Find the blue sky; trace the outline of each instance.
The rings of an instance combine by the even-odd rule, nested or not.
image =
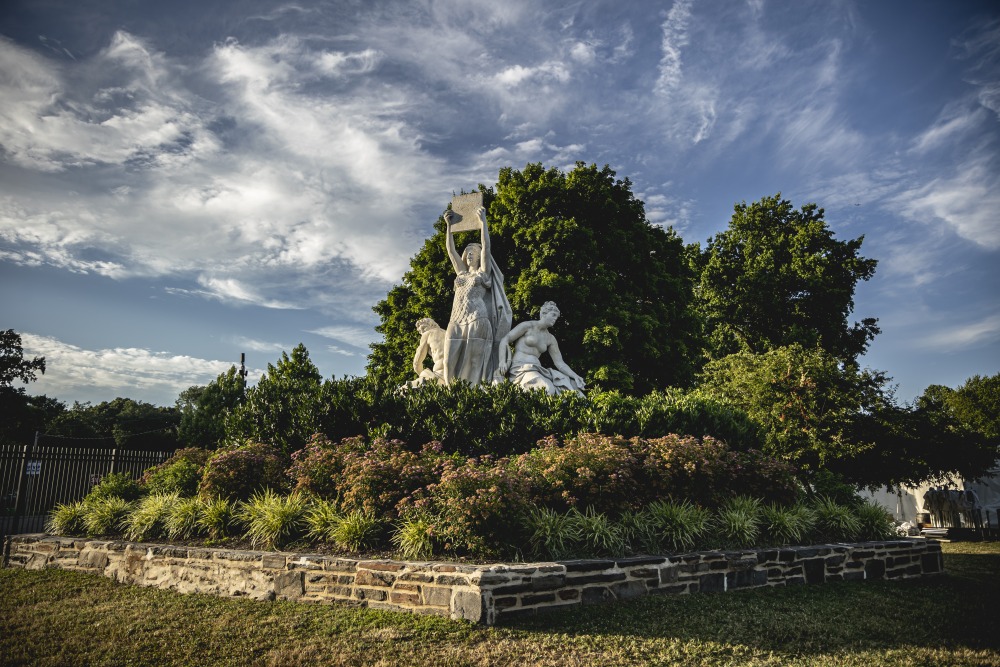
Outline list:
[[[123,396],[169,405],[186,386],[206,383],[246,353],[255,372],[301,341],[326,377],[361,374],[377,320],[370,307],[399,279],[453,192],[495,182],[499,168],[537,162],[568,169],[578,160],[609,166],[632,181],[652,223],[674,226],[686,242],[703,242],[726,227],[734,204],[781,192],[797,206],[816,201],[839,239],[865,236],[863,255],[880,260],[876,277],[858,287],[853,320],[878,316],[882,330],[863,362],[894,377],[901,400],[911,400],[930,384],[956,386],[972,375],[1000,372],[1000,7],[995,2],[691,0],[659,2],[441,0],[311,3],[6,0],[0,13],[0,327],[21,331],[27,354],[45,355],[49,370],[28,390],[70,401],[98,401]]]

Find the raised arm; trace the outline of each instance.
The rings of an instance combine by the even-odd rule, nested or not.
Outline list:
[[[452,212],[450,209],[445,211],[443,216],[446,223],[446,247],[449,258],[457,275],[463,272],[464,263],[456,250],[451,225]]]
[[[481,224],[481,242],[482,248],[480,268],[484,271],[489,272],[490,248],[490,242],[486,217],[486,209],[480,206],[477,211]]]

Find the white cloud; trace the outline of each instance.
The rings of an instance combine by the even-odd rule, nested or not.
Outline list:
[[[370,343],[374,342],[374,339],[379,336],[374,330],[368,327],[345,325],[330,325],[330,326],[309,330],[307,332],[337,341],[359,349],[367,350]],[[344,353],[340,348],[333,351]]]
[[[1000,340],[1000,315],[994,314],[978,320],[944,328],[918,340],[917,343],[920,347],[928,349],[942,349],[948,352],[981,346]]]
[[[688,44],[688,24],[691,17],[691,0],[675,0],[662,26],[661,57],[659,64],[659,76],[654,87],[654,91],[660,94],[668,94],[679,87],[682,77],[682,51]]]
[[[115,348],[91,350],[65,343],[55,338],[22,332],[22,342],[26,356],[43,356],[46,360],[46,373],[31,385],[32,392],[54,395],[80,396],[77,400],[109,400],[117,396],[133,396],[140,394],[159,404],[170,405],[179,393],[190,386],[206,384],[231,367],[231,362],[204,359],[138,348]],[[249,375],[255,380],[259,378],[261,371],[257,368]]]

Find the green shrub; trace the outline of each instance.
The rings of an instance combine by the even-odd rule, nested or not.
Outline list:
[[[84,500],[88,502],[113,497],[121,498],[128,502],[138,499],[143,494],[143,490],[129,473],[110,473],[102,478],[90,491]]]
[[[580,556],[607,556],[616,557],[624,554],[628,546],[624,533],[624,527],[622,523],[614,521],[605,514],[588,507],[584,512],[580,512],[576,507],[571,507],[567,514],[570,526],[570,530],[575,539],[575,545]]]
[[[53,534],[65,536],[73,536],[82,535],[86,532],[85,517],[88,509],[82,500],[76,503],[58,504],[51,510],[46,527],[46,532]]]
[[[284,472],[285,468],[284,462],[277,450],[271,446],[259,443],[249,443],[233,449],[219,450],[212,453],[205,466],[198,492],[203,498],[223,497],[232,500],[247,500],[257,492],[265,490],[280,491],[285,489],[288,485]]]
[[[102,496],[83,501],[85,509],[83,519],[86,533],[91,536],[97,536],[119,534],[123,529],[133,504],[126,499],[116,496]]]
[[[522,520],[528,534],[528,544],[533,554],[538,557],[556,560],[567,558],[571,555],[577,538],[576,530],[567,513],[559,512],[547,507],[533,506],[527,511]]]
[[[727,548],[747,548],[756,545],[759,539],[762,516],[762,508],[760,499],[744,496],[737,496],[725,502],[717,511],[714,522],[715,534],[721,545]]]
[[[333,542],[336,531],[344,517],[335,502],[321,499],[314,499],[306,513],[304,519],[306,526],[306,536],[311,539],[324,542]]]
[[[136,502],[124,522],[124,535],[126,539],[134,541],[143,541],[153,538],[160,537],[166,534],[166,522],[169,514],[179,497],[177,493],[149,495]]]
[[[331,533],[332,541],[339,547],[353,552],[357,552],[376,543],[382,529],[382,522],[372,513],[359,510],[354,510],[343,515]]]
[[[407,560],[425,560],[433,557],[435,542],[432,523],[429,517],[416,511],[405,516],[398,521],[394,532],[391,538],[391,542],[396,548],[401,558]]]
[[[856,539],[861,529],[861,523],[852,506],[838,503],[834,499],[824,496],[820,496],[813,502],[813,509],[815,517],[814,535],[818,541],[849,542]]]
[[[189,497],[196,494],[205,464],[212,452],[197,448],[185,448],[176,451],[167,461],[146,470],[139,482],[149,494],[157,494],[176,493],[183,497]]]
[[[255,547],[278,548],[299,537],[306,528],[305,516],[308,509],[308,502],[306,498],[298,494],[282,496],[269,489],[256,493],[248,500],[239,506],[237,517],[246,527],[245,536]]]
[[[200,499],[202,503],[197,521],[197,530],[207,535],[214,540],[220,539],[229,534],[234,520],[234,504],[226,498],[215,498],[213,499]]]
[[[711,513],[686,499],[679,502],[668,500],[655,501],[634,516],[633,523],[637,536],[644,549],[651,553],[676,552],[691,551],[707,532],[711,524]]]
[[[864,500],[854,507],[855,514],[859,522],[859,528],[855,539],[862,541],[876,541],[890,539],[895,536],[895,523],[893,517],[879,504],[870,500]]]
[[[793,545],[805,543],[814,528],[815,518],[813,512],[805,505],[801,503],[786,507],[773,503],[762,507],[762,518],[764,539],[767,543],[775,545]]]
[[[167,537],[171,539],[187,539],[198,535],[201,530],[199,524],[206,501],[196,497],[177,498],[170,508],[164,520],[164,526]]]

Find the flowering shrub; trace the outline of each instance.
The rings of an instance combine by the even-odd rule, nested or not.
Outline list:
[[[206,464],[198,490],[199,495],[207,499],[217,497],[231,499],[247,500],[256,492],[268,489],[281,490],[287,487],[284,462],[276,450],[271,446],[259,443],[250,443],[233,449],[219,450],[213,453]]]
[[[444,552],[456,555],[496,555],[513,553],[521,544],[522,515],[529,507],[528,483],[525,478],[509,466],[507,459],[497,459],[487,456],[481,459],[471,458],[462,460],[454,458],[441,459],[436,469],[438,480],[415,492],[399,505],[405,515],[410,508],[428,519],[432,533]]]
[[[635,477],[641,463],[633,448],[633,443],[623,438],[594,434],[582,434],[562,442],[553,437],[540,441],[535,449],[516,458],[512,465],[517,474],[529,482],[534,501],[556,509],[567,509],[571,507],[594,507],[599,510],[618,512],[641,504],[644,493]]]

